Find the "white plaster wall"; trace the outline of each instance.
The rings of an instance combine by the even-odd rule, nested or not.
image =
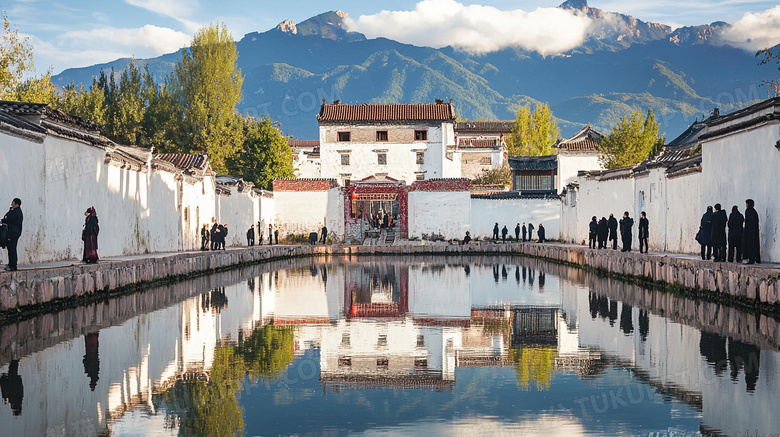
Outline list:
[[[469,219],[471,215],[471,205],[470,192],[466,191],[450,192],[435,192],[411,191],[408,195],[408,226],[409,236],[421,238],[423,234],[442,234],[446,239],[457,238],[463,238],[469,227]]]
[[[189,217],[186,221],[182,215],[183,231],[183,248],[186,250],[195,250],[200,248],[200,232],[204,224],[208,224],[210,230],[211,224],[211,218],[215,216],[215,201],[214,178],[209,176],[193,184],[183,183],[183,189],[182,206],[189,209]]]
[[[274,191],[274,215],[273,224],[275,229],[279,228],[279,237],[282,238],[290,234],[308,234],[313,231],[319,233],[328,215],[328,211],[332,209],[329,191]]]
[[[702,147],[703,154],[700,209],[720,202],[729,214],[733,205],[737,205],[744,215],[745,199],[751,198],[755,200],[755,207],[759,217],[760,225],[761,261],[776,262],[780,261],[780,246],[777,242],[780,211],[780,198],[777,194],[777,189],[780,184],[780,151],[774,146],[780,139],[780,123],[776,122],[723,137],[703,142]]]
[[[298,178],[321,178],[321,160],[319,157],[315,158],[310,158],[302,152],[300,152],[296,161],[292,164],[297,172],[296,174]]]
[[[42,144],[0,133],[0,154],[3,158],[0,167],[0,183],[7,198],[0,200],[9,203],[13,197],[20,197],[25,218],[23,233],[19,243],[20,264],[24,264],[62,260],[82,259],[81,231],[84,223],[84,211],[90,206],[95,206],[100,222],[99,253],[101,257],[154,252],[174,251],[179,249],[182,226],[179,205],[179,184],[170,173],[156,171],[141,173],[104,164],[105,153],[102,149],[78,142],[48,135]],[[8,258],[3,252],[3,262]]]
[[[576,208],[577,212],[577,223],[573,226],[565,226],[572,234],[567,236],[567,240],[578,244],[583,242],[587,245],[589,229],[588,225],[593,215],[600,219],[604,217],[609,218],[610,213],[614,214],[615,218],[619,221],[625,211],[629,211],[635,221],[634,240],[639,241],[636,236],[638,224],[638,218],[634,216],[634,188],[635,180],[631,178],[615,179],[603,181],[589,180],[585,178],[580,178],[578,199]],[[567,219],[572,217],[567,214]],[[632,247],[638,248],[638,244]]]
[[[326,225],[328,229],[328,234],[333,240],[333,242],[338,242],[342,241],[346,231],[345,229],[344,212],[345,205],[344,202],[344,194],[340,188],[333,188],[328,191],[328,201],[326,219]]]
[[[251,225],[256,225],[260,215],[259,210],[259,198],[251,192],[244,193],[240,193],[235,186],[230,186],[230,196],[216,196],[220,204],[220,214],[218,221],[224,224],[228,224],[229,233],[227,237],[226,246],[247,246],[246,234]]]
[[[540,222],[545,226],[546,239],[557,239],[560,235],[560,199],[471,199],[471,238],[479,237],[483,239],[492,238],[494,224],[498,221],[500,237],[500,231],[505,224],[509,232],[508,236],[514,237],[514,229],[517,223],[534,223],[534,241],[538,238],[537,230]]]
[[[577,180],[577,175],[580,170],[603,170],[603,166],[599,163],[598,154],[588,154],[560,153],[558,156],[558,171],[556,185],[559,194],[561,193],[566,185]]]
[[[407,143],[385,142],[358,142],[357,137],[371,137],[377,131],[378,126],[332,125],[320,126],[320,170],[319,178],[336,178],[340,183],[342,174],[351,174],[351,180],[359,180],[382,173],[399,180],[413,181],[417,178],[415,172],[425,172],[425,179],[445,177],[459,177],[460,173],[459,161],[457,167],[457,172],[450,176],[444,176],[443,151],[452,137],[450,144],[454,144],[454,136],[451,123],[443,123],[441,127],[434,127],[422,124],[418,125],[399,125],[387,126],[391,130],[428,130],[428,140]],[[327,142],[327,132],[350,131],[353,140],[349,142]],[[386,150],[387,165],[377,165],[377,153],[373,150]],[[349,150],[350,165],[341,165],[341,150]],[[419,150],[425,153],[424,164],[420,165],[416,163],[416,154]],[[452,173],[455,164],[451,163],[447,173]]]
[[[702,173],[694,173],[681,177],[666,179],[664,198],[665,210],[660,211],[665,214],[665,241],[654,243],[652,226],[650,232],[650,238],[651,250],[661,250],[679,253],[699,253],[700,245],[694,240],[699,227],[700,219],[705,210],[701,206]],[[661,247],[661,243],[665,243],[666,247]]]

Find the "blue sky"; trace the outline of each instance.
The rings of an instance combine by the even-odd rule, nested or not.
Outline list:
[[[343,0],[327,2],[311,0],[263,1],[219,0],[81,0],[76,2],[63,0],[17,0],[2,3],[8,17],[21,34],[28,36],[34,47],[35,61],[38,74],[50,69],[56,74],[67,68],[85,66],[130,56],[145,58],[175,51],[188,43],[192,35],[201,25],[216,21],[225,22],[237,41],[248,32],[269,30],[285,19],[297,22],[329,10],[344,10],[370,36],[393,36],[390,26],[383,26],[385,15],[376,15],[383,11],[414,11],[420,0],[374,1]],[[656,0],[604,1],[592,0],[589,6],[632,15],[639,19],[677,26],[703,24],[719,20],[742,24],[737,37],[744,40],[759,38],[763,41],[780,43],[780,7],[773,1],[724,0],[720,1]],[[508,23],[516,16],[523,16],[532,22],[542,15],[528,14],[540,8],[554,8],[563,1],[533,1],[485,0],[479,1],[423,0],[442,9],[441,14],[447,14],[455,5],[466,17],[475,9],[469,5],[481,5],[493,8],[478,8],[489,16],[498,12],[512,11],[516,14],[507,17]],[[426,44],[425,35],[419,35],[415,43]],[[431,15],[417,14],[422,23]],[[437,40],[431,40],[427,45],[441,45]]]

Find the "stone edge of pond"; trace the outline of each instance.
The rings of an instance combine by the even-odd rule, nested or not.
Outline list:
[[[584,247],[555,244],[517,243],[504,244],[483,244],[471,245],[313,246],[266,246],[225,251],[191,252],[161,257],[116,261],[107,261],[96,264],[20,271],[0,274],[0,325],[67,308],[96,302],[154,287],[212,273],[274,260],[316,256],[385,255],[407,256],[428,255],[520,255],[543,259],[604,274],[626,281],[654,287],[679,295],[734,305],[780,316],[780,269],[754,267],[740,264],[722,263],[663,255],[652,255],[588,249]]]

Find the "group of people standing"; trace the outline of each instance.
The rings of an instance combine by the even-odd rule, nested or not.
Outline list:
[[[630,216],[627,210],[619,222],[611,213],[608,219],[602,216],[601,220],[597,220],[597,216],[593,216],[589,225],[589,248],[594,249],[608,249],[608,241],[612,241],[612,249],[617,251],[618,245],[618,235],[622,243],[621,252],[631,252],[634,220]],[[644,211],[642,211],[638,226],[638,233],[640,253],[647,253],[648,249],[649,227],[649,222]]]
[[[701,260],[708,260],[712,259],[716,262],[743,262],[747,264],[760,263],[759,224],[759,218],[754,206],[754,199],[747,199],[744,217],[735,204],[732,208],[731,213],[727,216],[720,203],[708,207],[702,217],[696,239],[701,244]]]
[[[527,227],[524,221],[522,225],[518,222],[514,230],[515,236],[515,240],[524,242],[533,240],[533,233],[535,229],[532,223],[528,223]],[[540,223],[537,231],[538,237],[538,242],[542,243],[546,241],[545,230],[543,224]],[[493,229],[493,240],[499,240],[499,224],[496,222]],[[505,224],[501,230],[501,237],[502,242],[505,242],[509,231]],[[521,238],[521,233],[522,235],[522,241]]]
[[[217,222],[215,218],[211,217],[212,225],[210,230],[208,224],[204,224],[200,232],[201,236],[201,251],[214,250],[224,250],[226,238],[229,230],[228,225]]]

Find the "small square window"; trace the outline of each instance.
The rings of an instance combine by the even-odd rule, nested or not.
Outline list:
[[[376,134],[376,141],[380,142],[384,142],[388,141],[388,131],[377,131]]]
[[[377,154],[377,164],[380,165],[386,165],[387,163],[387,158],[386,153],[381,153]]]
[[[377,346],[387,346],[387,335],[383,334],[379,334],[378,339]]]
[[[427,141],[427,130],[415,130],[415,141]]]
[[[377,367],[381,369],[387,369],[389,365],[389,361],[387,357],[379,357],[381,358],[377,358]]]
[[[424,152],[417,152],[416,155],[416,164],[420,165],[423,164],[424,164]]]
[[[350,155],[348,154],[341,154],[341,165],[347,166],[350,165]]]
[[[425,346],[424,339],[424,335],[418,335],[417,338],[417,347],[423,347]]]
[[[341,142],[347,142],[351,141],[351,133],[347,131],[348,132],[338,132],[338,141]]]
[[[420,181],[424,180],[424,173],[417,173],[416,176],[416,180]]]
[[[351,357],[339,357],[338,362],[338,367],[351,367],[352,363]]]
[[[428,363],[427,358],[415,358],[414,363],[416,369],[424,369],[428,367]]]
[[[348,333],[343,333],[342,336],[342,343],[341,341],[342,346],[350,346],[350,334]]]

